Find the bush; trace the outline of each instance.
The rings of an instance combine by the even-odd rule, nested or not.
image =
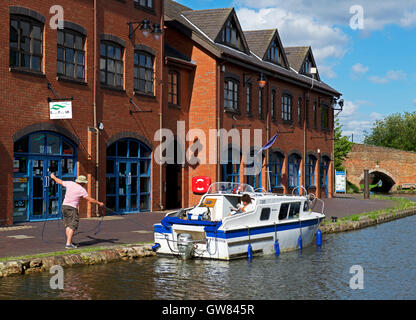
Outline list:
[[[360,191],[360,189],[355,185],[349,181],[347,179],[347,193],[359,193]]]

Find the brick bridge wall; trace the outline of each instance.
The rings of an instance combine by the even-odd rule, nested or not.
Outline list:
[[[383,179],[387,180],[391,179],[394,183],[392,190],[396,190],[398,186],[404,183],[416,183],[416,153],[389,148],[360,144],[354,144],[353,148],[346,159],[343,164],[347,171],[347,180],[359,187],[361,182],[362,184],[365,169],[369,170],[370,174],[375,174]]]

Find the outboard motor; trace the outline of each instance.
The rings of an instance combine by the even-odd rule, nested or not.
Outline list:
[[[178,235],[177,239],[177,243],[179,254],[183,260],[186,260],[191,258],[193,253],[194,246],[193,245],[192,237],[190,234],[186,233],[182,233]]]

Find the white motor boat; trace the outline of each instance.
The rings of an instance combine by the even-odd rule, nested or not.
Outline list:
[[[211,185],[207,193],[202,196],[199,204],[195,207],[169,212],[161,222],[154,225],[154,236],[155,244],[152,249],[159,254],[180,256],[184,259],[195,258],[202,258],[226,260],[238,258],[251,258],[255,255],[280,254],[278,253],[294,250],[311,245],[317,232],[317,243],[320,244],[321,238],[318,229],[320,223],[326,217],[323,213],[323,204],[321,213],[311,211],[317,199],[312,193],[306,196],[284,195],[262,192],[257,192],[250,186],[246,184],[219,182]],[[243,194],[249,194],[253,205],[251,211],[238,213],[231,208],[236,208]]]

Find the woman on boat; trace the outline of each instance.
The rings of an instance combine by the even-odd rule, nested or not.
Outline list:
[[[229,214],[231,215],[239,213],[243,213],[247,212],[252,211],[254,210],[254,206],[252,202],[251,198],[248,194],[244,194],[241,198],[242,205],[240,204],[237,205],[237,208],[230,207],[230,209],[233,211]]]

